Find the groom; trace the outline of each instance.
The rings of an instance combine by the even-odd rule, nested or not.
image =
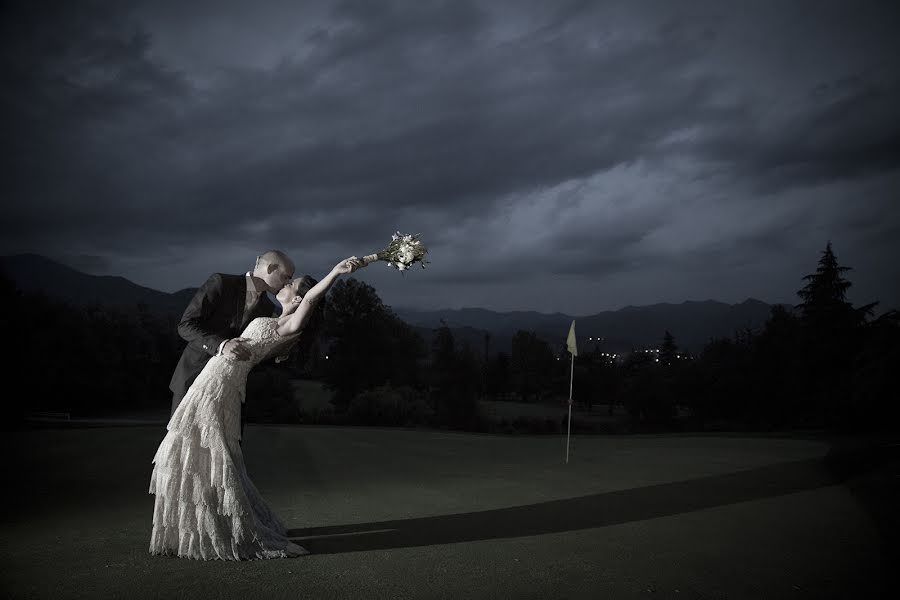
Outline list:
[[[178,326],[178,333],[188,343],[179,360],[169,386],[173,394],[171,413],[175,412],[190,386],[213,355],[224,354],[238,360],[249,360],[251,351],[238,336],[253,318],[275,316],[276,306],[266,297],[266,292],[276,293],[292,280],[295,267],[290,258],[280,250],[270,250],[257,257],[254,270],[243,275],[233,275],[214,273],[195,294],[184,313]],[[241,424],[243,430],[243,410]]]

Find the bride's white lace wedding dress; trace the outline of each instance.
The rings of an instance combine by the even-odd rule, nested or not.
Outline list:
[[[247,474],[240,444],[240,412],[245,393],[247,374],[260,361],[282,349],[297,336],[284,337],[277,334],[277,318],[257,318],[248,324],[241,336],[246,339],[252,354],[250,361],[236,361],[224,356],[214,356],[196,379],[168,423],[167,432],[156,453],[149,491],[156,496],[150,547],[151,554],[173,555],[204,560],[218,559],[233,560],[301,556],[309,552],[286,538],[287,529],[261,496]]]

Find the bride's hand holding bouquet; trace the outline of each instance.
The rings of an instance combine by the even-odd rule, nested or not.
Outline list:
[[[392,241],[387,247],[376,253],[365,256],[361,259],[367,265],[379,260],[388,262],[389,266],[393,267],[402,272],[409,269],[413,264],[418,263],[425,269],[427,249],[419,239],[420,234],[401,234],[399,231],[392,235]]]
[[[398,232],[392,236],[392,241],[387,247],[380,251],[360,258],[352,256],[337,263],[328,274],[305,294],[293,314],[278,326],[279,335],[290,335],[301,331],[310,317],[312,311],[340,275],[351,273],[376,261],[386,261],[391,266],[402,272],[409,269],[413,264],[418,263],[424,268],[427,249],[422,245],[418,235],[402,235]]]

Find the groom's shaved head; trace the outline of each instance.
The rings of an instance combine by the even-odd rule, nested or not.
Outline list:
[[[291,259],[283,252],[279,250],[269,250],[258,256],[258,263],[268,265],[274,264],[281,265],[290,275],[291,278],[293,275],[295,265]]]
[[[256,265],[254,268],[253,275],[264,281],[270,292],[277,293],[293,276],[295,267],[293,261],[283,252],[279,250],[268,250],[257,257]]]
[[[292,264],[291,259],[283,252],[279,250],[268,250],[259,256],[259,261],[268,264],[276,263],[279,264]]]

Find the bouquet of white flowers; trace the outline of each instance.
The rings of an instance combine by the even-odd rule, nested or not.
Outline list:
[[[383,250],[363,257],[363,261],[367,264],[380,260],[385,261],[391,266],[402,272],[409,269],[415,263],[419,263],[425,268],[427,248],[418,239],[421,234],[409,235],[401,235],[399,231],[392,235],[392,242]]]

